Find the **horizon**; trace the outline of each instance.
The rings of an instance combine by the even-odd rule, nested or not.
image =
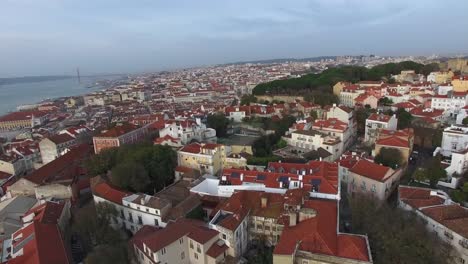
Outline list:
[[[0,5],[0,22],[4,27],[0,36],[0,56],[3,62],[0,66],[0,77],[65,75],[72,74],[78,66],[84,74],[137,73],[199,67],[237,62],[267,60],[274,58],[298,58],[328,56],[327,54],[377,54],[383,56],[428,56],[434,54],[467,54],[468,37],[459,30],[468,27],[464,10],[468,10],[468,2],[459,0],[439,1],[424,1],[384,0],[380,1],[362,0],[357,1],[297,0],[293,4],[280,1],[228,1],[221,3],[214,1],[189,1],[163,2],[145,1],[116,4],[110,0],[96,1],[85,0],[79,2],[55,0],[34,1],[30,0],[5,0]],[[456,26],[448,26],[450,21],[457,21]],[[438,37],[438,31],[449,37]]]

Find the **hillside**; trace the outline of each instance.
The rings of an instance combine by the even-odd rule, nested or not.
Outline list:
[[[365,80],[384,80],[394,74],[398,74],[403,70],[415,70],[416,73],[428,74],[432,71],[438,70],[438,64],[429,64],[425,65],[409,61],[398,63],[391,63],[378,65],[370,69],[358,66],[345,66],[328,69],[318,74],[309,74],[298,78],[274,81],[257,85],[253,90],[253,95],[278,94],[301,95],[306,95],[324,93],[332,94],[332,86],[339,81],[357,82]]]

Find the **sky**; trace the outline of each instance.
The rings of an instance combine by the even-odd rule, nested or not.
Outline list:
[[[459,54],[468,52],[468,20],[466,16],[468,1],[463,0],[253,0],[27,0],[0,0],[0,77],[66,74],[73,74],[78,66],[83,74],[149,72],[163,70],[241,61],[280,58],[298,58],[328,55],[358,55],[362,54],[401,55]]]

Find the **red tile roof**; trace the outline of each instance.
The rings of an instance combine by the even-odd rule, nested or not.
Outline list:
[[[216,243],[215,243],[207,250],[206,254],[211,257],[216,259],[217,257],[227,251],[229,248],[227,245],[223,244],[221,246]]]
[[[48,114],[47,112],[43,111],[21,111],[17,112],[13,112],[6,115],[0,117],[0,122],[16,121],[23,120],[31,120],[32,116],[36,117],[34,118],[41,117],[42,117]]]
[[[409,148],[409,141],[396,136],[391,136],[389,137],[381,138],[376,141],[376,145],[386,146],[404,148]]]
[[[105,182],[102,182],[93,187],[93,194],[98,196],[104,199],[120,205],[122,204],[122,199],[127,196],[131,194],[131,193],[120,190],[116,188]]]
[[[439,196],[435,195],[431,195],[431,189],[415,187],[405,186],[399,186],[398,191],[400,200],[407,204],[416,209],[423,207],[438,205],[444,205],[445,199]]]
[[[49,136],[51,137],[47,138],[56,144],[60,144],[74,140],[74,138],[68,134],[55,134],[57,135]]]
[[[128,123],[127,123],[120,125],[116,125],[116,126],[108,130],[103,132],[95,137],[99,138],[102,137],[119,137],[135,130],[139,128],[138,126]]]
[[[383,122],[387,123],[392,117],[392,116],[381,114],[374,113],[372,114],[366,119],[374,121]]]
[[[355,166],[350,169],[350,172],[375,180],[380,181],[385,181],[385,177],[388,173],[393,171],[391,168],[381,165],[375,163],[367,160],[366,159],[362,159],[357,162]]]
[[[457,204],[451,205],[443,205],[426,208],[421,209],[422,213],[443,225],[462,236],[466,239],[468,239],[468,209],[461,206]]]

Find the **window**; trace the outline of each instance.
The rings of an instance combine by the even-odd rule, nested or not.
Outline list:
[[[158,218],[157,220],[155,217],[154,222],[155,226],[159,226]]]
[[[195,253],[194,254],[195,259],[199,260],[198,259],[198,255],[199,254]]]
[[[366,182],[363,181],[361,185],[361,188],[364,192],[366,189]]]
[[[445,231],[444,234],[448,239],[452,240],[453,238],[453,234],[449,233],[451,232]]]
[[[129,212],[128,216],[128,220],[131,222],[133,222],[133,218],[132,213]]]
[[[226,234],[223,234],[222,237],[225,241],[226,239]]]
[[[183,238],[180,238],[179,241],[180,244],[184,243],[183,242]]]
[[[374,194],[376,191],[376,186],[374,183],[371,188],[371,190]]]
[[[201,249],[199,244],[197,244],[197,252],[201,253]]]
[[[124,212],[121,208],[120,212],[121,218],[126,218],[124,216]]]
[[[185,257],[185,252],[181,252],[181,259],[183,260]]]
[[[161,253],[163,256],[166,252],[166,249],[164,248],[162,248]]]
[[[192,239],[191,241],[190,239],[190,248],[193,249],[194,248],[193,243]]]
[[[143,224],[142,220],[142,216],[138,216],[138,222],[141,226]]]
[[[461,239],[460,238],[459,243],[463,248],[468,249],[468,240],[466,239]]]

